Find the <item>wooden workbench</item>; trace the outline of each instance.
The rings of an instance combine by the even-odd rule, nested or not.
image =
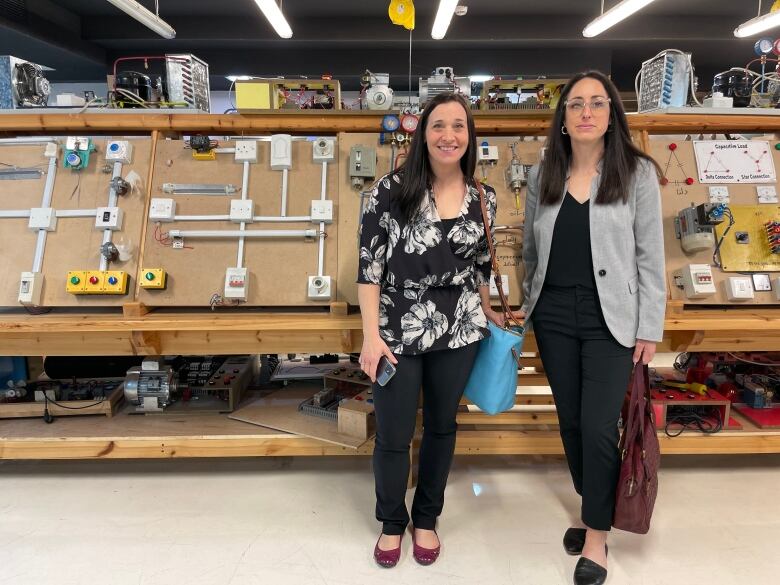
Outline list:
[[[359,351],[362,338],[359,315],[334,312],[200,312],[158,311],[134,317],[109,310],[84,314],[61,311],[46,315],[29,315],[19,310],[0,312],[0,355],[116,355],[340,352]],[[356,451],[232,421],[219,415],[185,418],[120,415],[111,419],[71,417],[49,426],[38,420],[0,420],[0,459],[86,458],[146,458],[283,455],[369,455],[371,442]],[[197,132],[225,135],[286,132],[295,134],[378,131],[382,113],[306,111],[301,113],[273,112],[259,116],[133,113],[48,114],[44,112],[0,115],[0,136],[83,134],[152,134],[171,136]],[[658,351],[747,351],[780,350],[780,310],[754,308],[694,309],[669,304],[665,326],[665,338]],[[457,450],[458,454],[562,454],[561,443],[550,414],[510,413],[491,420],[483,414],[461,412]],[[646,149],[650,134],[761,133],[780,132],[780,118],[767,116],[701,116],[687,115],[632,115],[629,122],[637,140]],[[663,453],[780,453],[780,431],[761,431],[740,418],[744,429],[706,436],[690,433],[674,439],[661,437]],[[477,131],[481,135],[544,135],[549,127],[550,113],[475,112]],[[535,375],[528,383],[544,384],[544,375]],[[532,352],[535,345],[530,335],[525,349]]]

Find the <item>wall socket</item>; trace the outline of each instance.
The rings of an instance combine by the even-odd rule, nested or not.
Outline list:
[[[235,143],[235,162],[244,162],[257,163],[257,141],[253,140],[237,140]]]

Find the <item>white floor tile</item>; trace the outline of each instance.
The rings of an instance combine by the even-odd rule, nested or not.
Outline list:
[[[391,571],[374,566],[371,553],[380,528],[373,518],[373,479],[368,458],[298,458],[121,462],[0,462],[0,585],[409,585],[557,585],[570,583],[576,557],[567,557],[560,546],[563,532],[578,513],[578,501],[562,458],[520,457],[462,457],[455,460],[439,530],[443,543],[441,560],[428,568],[416,565],[407,533],[401,564]],[[647,537],[616,532],[610,536],[610,585],[673,585],[687,583],[770,585],[778,582],[773,565],[780,528],[777,495],[780,484],[780,455],[665,458],[653,528]]]

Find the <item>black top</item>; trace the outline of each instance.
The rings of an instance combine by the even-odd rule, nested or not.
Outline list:
[[[562,287],[570,287],[579,286],[596,289],[593,265],[590,237],[589,214],[589,201],[580,204],[568,191],[565,196],[555,223],[545,281],[546,285]]]
[[[491,265],[481,210],[478,189],[466,186],[462,208],[455,219],[441,221],[432,191],[427,191],[420,207],[410,223],[406,225],[396,199],[401,188],[399,175],[391,174],[379,180],[366,201],[360,228],[360,252],[357,283],[380,285],[379,334],[395,354],[412,355],[442,349],[463,347],[487,337],[489,333],[477,286],[489,284]],[[496,209],[496,194],[492,188],[483,185],[492,230]]]

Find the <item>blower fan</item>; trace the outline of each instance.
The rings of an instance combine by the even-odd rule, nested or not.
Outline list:
[[[50,86],[49,82],[43,75],[42,69],[39,65],[27,62],[19,62],[14,66],[13,85],[15,102],[18,107],[35,106],[47,106],[50,91]]]

